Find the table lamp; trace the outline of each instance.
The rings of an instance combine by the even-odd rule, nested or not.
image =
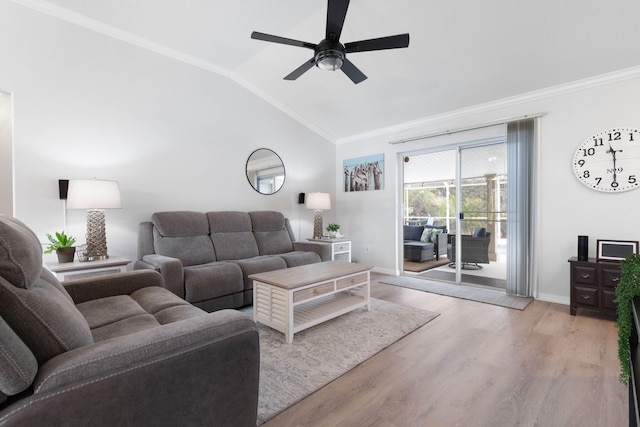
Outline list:
[[[69,180],[67,199],[67,209],[87,209],[87,226],[86,243],[87,247],[83,259],[87,261],[99,260],[108,258],[106,239],[105,222],[105,213],[104,209],[121,208],[121,199],[118,181],[102,180],[92,180]]]
[[[323,232],[323,226],[322,211],[325,210],[331,209],[330,193],[325,193],[316,192],[314,193],[308,193],[306,197],[306,209],[314,209],[314,228],[313,239],[321,239]]]

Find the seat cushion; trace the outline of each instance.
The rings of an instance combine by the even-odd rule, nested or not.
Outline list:
[[[204,265],[189,267],[185,269],[184,279],[185,283],[185,300],[195,303],[241,292],[244,290],[242,271],[237,264],[229,262],[217,262]]]
[[[245,290],[253,289],[253,280],[248,278],[249,275],[259,273],[287,268],[287,265],[283,258],[276,256],[260,256],[249,259],[233,261],[239,265],[242,271],[244,286]]]
[[[162,287],[145,287],[134,292],[130,295],[118,295],[85,302],[77,305],[79,310],[87,320],[93,337],[96,342],[133,333],[196,316],[204,314],[202,310],[191,305]]]
[[[321,258],[316,252],[304,251],[295,251],[276,255],[281,258],[285,261],[288,268],[309,264],[321,262]]]

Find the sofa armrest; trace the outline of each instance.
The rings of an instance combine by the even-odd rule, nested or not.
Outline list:
[[[139,289],[150,286],[157,286],[164,287],[164,282],[162,277],[158,272],[151,270],[138,270],[83,278],[66,281],[64,287],[73,299],[75,305],[86,301],[118,295],[128,295]]]
[[[223,310],[117,338],[113,338],[61,354],[42,365],[34,382],[34,393],[0,414],[0,423],[11,425],[226,425],[256,427],[259,372],[259,342],[256,324],[247,316],[234,310]]]
[[[184,272],[182,263],[179,259],[156,254],[144,255],[142,261],[137,261],[134,266],[134,269],[147,268],[151,268],[159,272],[162,276],[164,280],[164,286],[169,290],[178,296],[184,299],[185,297],[184,280]]]
[[[331,261],[331,249],[330,245],[320,243],[312,242],[302,242],[294,241],[293,246],[294,250],[299,251],[305,251],[316,252],[320,257],[322,261]]]

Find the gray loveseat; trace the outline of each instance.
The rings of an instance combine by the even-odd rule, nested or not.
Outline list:
[[[0,215],[0,426],[252,426],[256,426],[259,376],[259,343],[256,325],[249,317],[234,310],[207,313],[177,297],[163,287],[162,277],[155,271],[137,271],[86,278],[68,282],[63,287],[49,271],[42,267],[42,248],[35,234],[18,220]]]
[[[253,304],[253,282],[247,277],[252,274],[330,260],[331,252],[329,245],[296,241],[289,222],[281,212],[271,211],[240,212],[234,211],[200,212],[186,211],[155,212],[150,221],[139,224],[138,257],[133,269],[154,269],[162,274],[167,289],[189,302],[207,311],[213,311],[225,308],[236,308]]]

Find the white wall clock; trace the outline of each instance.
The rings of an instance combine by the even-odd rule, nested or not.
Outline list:
[[[573,167],[575,175],[583,184],[592,189],[599,191],[612,193],[628,191],[640,187],[640,129],[626,128],[615,128],[600,132],[586,139],[576,150],[573,161]]]

